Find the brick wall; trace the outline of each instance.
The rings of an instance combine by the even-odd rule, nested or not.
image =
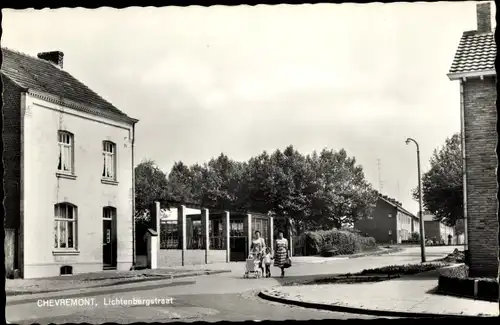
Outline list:
[[[467,208],[468,218],[467,222],[470,259],[470,271],[472,276],[498,276],[498,230],[497,207],[497,180],[496,176],[497,160],[496,151],[498,135],[496,129],[497,122],[496,103],[496,85],[494,77],[487,77],[483,80],[477,79],[468,79],[464,84],[465,130],[465,144],[467,179]]]
[[[5,220],[5,228],[15,228],[19,227],[20,215],[20,163],[21,141],[21,112],[20,108],[21,102],[21,91],[12,81],[2,76],[2,80],[4,88],[3,97],[3,106],[2,110],[3,116],[3,126],[2,137],[4,148],[3,156],[4,164],[4,185],[5,197],[4,204],[6,213]]]
[[[2,108],[3,122],[2,138],[4,149],[3,153],[4,171],[4,181],[3,185],[4,191],[4,204],[5,216],[4,220],[5,234],[4,242],[5,264],[6,274],[19,267],[15,257],[17,249],[16,234],[19,228],[21,209],[20,211],[21,191],[21,132],[21,89],[18,87],[9,79],[2,76],[3,88],[3,104]]]
[[[383,200],[379,199],[370,217],[365,219],[358,220],[354,225],[355,229],[367,234],[369,236],[375,238],[377,243],[397,243],[397,209]],[[389,214],[391,214],[391,218],[389,218]],[[388,233],[390,229],[391,234]]]

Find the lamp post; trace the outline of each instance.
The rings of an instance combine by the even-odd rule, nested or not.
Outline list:
[[[422,204],[423,206],[422,191],[421,173],[420,162],[420,154],[419,145],[416,140],[412,139],[413,138],[409,138],[405,141],[408,146],[411,142],[415,143],[417,151],[417,157],[418,177],[418,181],[419,203],[419,214],[420,234],[421,256],[422,263],[426,263],[425,252],[425,236],[423,216]]]

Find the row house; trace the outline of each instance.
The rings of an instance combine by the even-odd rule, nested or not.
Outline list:
[[[57,51],[40,53],[35,57],[2,47],[1,75],[4,89],[3,98],[4,127],[2,134],[4,144],[5,186],[5,265],[7,274],[19,275],[25,278],[33,278],[100,271],[106,268],[129,270],[134,262],[134,155],[135,125],[139,121],[126,115],[63,69],[63,52]]]
[[[379,243],[400,243],[411,238],[412,232],[418,231],[415,225],[418,225],[419,219],[414,215],[402,207],[402,204],[394,199],[384,195],[379,195],[377,201],[376,205],[370,216],[366,218],[358,220],[354,223],[354,228],[366,235],[374,238]]]

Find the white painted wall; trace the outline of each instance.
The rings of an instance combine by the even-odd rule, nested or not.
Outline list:
[[[73,273],[102,271],[102,209],[106,206],[116,207],[117,217],[116,231],[117,237],[117,269],[122,270],[129,270],[133,260],[132,209],[132,155],[131,146],[132,126],[59,106],[27,95],[24,119],[24,215],[23,223],[24,231],[24,277],[29,278],[59,275],[59,267],[63,265],[73,265]],[[54,204],[68,202],[78,206],[76,252],[54,255]],[[58,155],[57,130],[66,130],[74,134],[74,159],[76,179],[56,178]],[[102,143],[106,139],[116,144],[117,165],[116,169],[118,186],[100,183],[103,166]]]

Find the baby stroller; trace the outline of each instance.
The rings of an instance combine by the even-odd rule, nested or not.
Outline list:
[[[260,278],[262,275],[262,271],[260,265],[260,259],[255,257],[251,254],[246,260],[246,265],[245,269],[244,278],[248,278],[252,276],[256,278]]]

